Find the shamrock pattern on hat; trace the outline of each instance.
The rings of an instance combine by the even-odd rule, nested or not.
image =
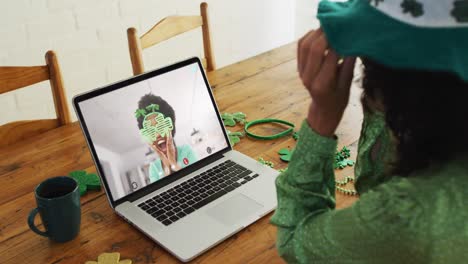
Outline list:
[[[451,14],[455,19],[458,23],[468,22],[468,0],[457,0],[455,1],[454,2],[454,8],[451,13]]]
[[[423,5],[419,2],[416,0],[403,0],[403,1],[400,6],[403,10],[403,13],[409,13],[414,17],[418,17],[423,15],[424,14]]]
[[[468,23],[468,0],[453,0],[453,8],[449,15],[454,18],[455,21],[459,23]],[[403,14],[409,13],[412,17],[417,18],[422,16],[425,14],[424,5],[421,1],[417,0],[402,0],[400,6]],[[367,0],[372,6],[378,7],[380,3],[386,2],[383,0]]]

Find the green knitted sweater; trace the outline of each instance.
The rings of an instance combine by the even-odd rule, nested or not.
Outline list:
[[[278,227],[277,248],[280,255],[290,263],[428,263],[468,263],[468,157],[460,157],[445,164],[434,164],[429,168],[415,172],[409,177],[392,176],[385,173],[389,169],[385,166],[392,157],[394,152],[382,113],[365,114],[359,145],[357,163],[355,168],[356,186],[361,198],[352,206],[341,210],[335,210],[335,183],[333,165],[337,144],[336,140],[318,135],[304,121],[300,133],[300,138],[287,171],[281,174],[276,181],[278,201],[278,207],[270,222]],[[372,147],[378,143],[377,149]]]

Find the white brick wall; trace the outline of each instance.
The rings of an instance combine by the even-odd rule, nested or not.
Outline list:
[[[126,29],[131,26],[135,27],[142,33],[150,28],[163,17],[176,14],[184,15],[198,14],[200,0],[16,0],[12,1],[0,0],[0,65],[43,65],[45,52],[51,48],[57,52],[62,69],[69,104],[73,95],[131,76],[132,72],[128,52]],[[308,25],[311,18],[302,11],[304,6],[312,6],[304,0],[285,1],[281,0],[206,0],[209,4],[213,46],[218,68],[227,65],[293,41],[304,23]],[[32,87],[0,95],[0,125],[15,120],[54,117],[54,110],[48,81]],[[202,41],[200,31],[194,31],[176,38],[144,52],[145,65],[147,70],[191,56],[202,56]]]

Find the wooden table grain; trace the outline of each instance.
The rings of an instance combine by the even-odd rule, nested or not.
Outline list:
[[[95,168],[78,124],[74,123],[46,133],[0,149],[0,263],[83,263],[89,260],[96,260],[98,255],[104,252],[121,252],[121,259],[132,259],[133,263],[178,263],[177,259],[116,215],[111,209],[103,191],[90,193],[82,198],[82,221],[80,235],[72,241],[63,244],[55,243],[30,231],[26,220],[30,210],[36,206],[33,191],[37,184],[49,177],[60,175],[66,175],[71,171],[83,169],[95,173]],[[292,121],[298,129],[305,116],[310,100],[298,77],[296,66],[296,44],[292,43],[257,56],[209,73],[208,77],[212,86],[217,103],[222,112],[244,111],[250,119],[273,117]],[[275,249],[276,228],[268,223],[271,213],[192,261],[192,263],[283,263]],[[263,141],[244,138],[234,148],[256,159],[260,157],[274,162],[276,170],[288,166],[281,161],[277,153],[281,148],[294,147],[296,142],[291,136],[270,141]],[[359,102],[360,90],[353,86],[350,103],[337,133],[340,146],[346,145],[351,147],[353,157],[355,156],[362,118],[362,110]],[[356,198],[337,194],[337,207],[342,208],[351,205]],[[258,133],[272,133],[282,128],[271,125],[255,128]],[[337,178],[353,174],[351,167],[337,173]],[[232,131],[239,131],[242,127],[234,127]]]

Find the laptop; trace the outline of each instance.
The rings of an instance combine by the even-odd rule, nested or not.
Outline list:
[[[187,262],[276,209],[276,192],[274,183],[278,172],[235,150],[231,146],[209,84],[199,59],[191,58],[172,65],[136,76],[104,87],[81,94],[73,98],[73,105],[110,204],[114,211],[132,225],[182,261]]]

